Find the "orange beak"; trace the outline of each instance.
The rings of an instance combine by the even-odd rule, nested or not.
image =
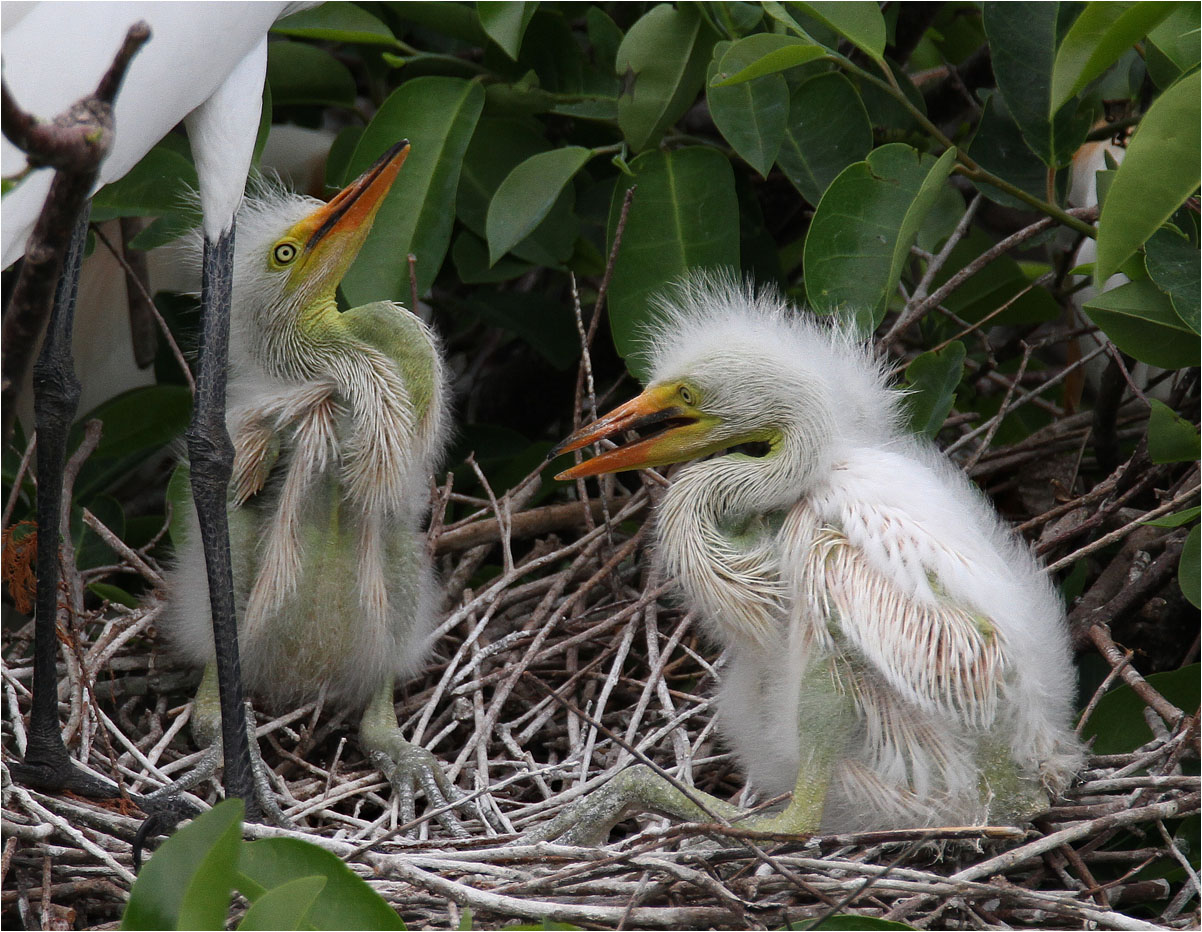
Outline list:
[[[681,403],[674,385],[651,386],[635,398],[571,435],[549,453],[550,459],[604,439],[611,439],[628,431],[656,430],[654,434],[601,454],[564,471],[555,477],[561,480],[569,480],[608,473],[666,465],[706,454],[715,448],[712,436],[713,420]]]
[[[390,148],[368,169],[327,203],[302,220],[305,250],[310,253],[334,234],[345,233],[357,233],[357,245],[365,238],[374,218],[406,159],[410,148],[408,140],[402,140]]]

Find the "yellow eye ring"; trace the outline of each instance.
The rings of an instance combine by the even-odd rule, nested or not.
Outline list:
[[[285,265],[293,261],[297,255],[297,250],[296,246],[290,243],[281,243],[276,245],[273,251],[273,257],[278,264]]]
[[[682,402],[687,405],[693,405],[695,402],[695,396],[692,390],[688,387],[682,384],[678,389],[678,394]]]

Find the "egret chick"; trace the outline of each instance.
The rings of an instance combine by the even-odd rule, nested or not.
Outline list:
[[[636,430],[641,437],[564,471],[561,480],[695,460],[676,474],[657,511],[657,561],[730,659],[718,692],[719,724],[754,787],[764,796],[793,793],[785,811],[740,823],[768,831],[804,833],[1019,821],[1040,809],[1071,777],[1081,754],[1070,724],[1075,685],[1064,612],[1058,596],[1028,550],[966,478],[930,444],[902,427],[901,393],[888,389],[881,366],[852,335],[801,315],[775,296],[698,276],[660,304],[662,322],[647,340],[651,376],[645,392],[563,441],[555,456]],[[711,822],[712,817],[645,767],[626,770],[578,808],[551,822],[543,836],[594,841],[632,810],[653,810],[677,818]],[[728,803],[704,796],[707,808],[728,820],[745,816]]]
[[[442,451],[446,435],[446,382],[437,338],[417,317],[396,303],[378,302],[339,312],[334,291],[357,254],[409,150],[401,142],[328,203],[282,192],[248,200],[238,215],[238,238],[234,266],[227,419],[235,450],[229,497],[231,552],[242,675],[249,692],[277,707],[302,703],[323,693],[330,704],[364,709],[360,732],[362,747],[400,793],[406,822],[412,815],[415,780],[435,807],[456,797],[434,756],[402,739],[393,708],[394,682],[415,672],[427,655],[435,609],[435,584],[420,524],[427,500],[427,479]],[[170,583],[169,639],[184,658],[207,667],[195,704],[193,730],[199,742],[217,742],[219,717],[213,669],[214,646],[203,556],[195,512]]]

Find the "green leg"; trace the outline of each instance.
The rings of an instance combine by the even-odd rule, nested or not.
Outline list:
[[[469,837],[468,832],[449,808],[461,804],[461,795],[446,777],[442,764],[431,752],[407,741],[400,731],[393,702],[393,683],[387,683],[373,696],[362,716],[360,727],[360,743],[371,761],[387,778],[392,785],[400,805],[400,818],[404,824],[415,819],[415,796],[417,788],[421,787],[430,808],[446,810],[435,817],[455,837]]]
[[[181,779],[150,794],[147,798],[153,800],[164,799],[191,790],[203,782],[214,777],[223,759],[222,748],[220,699],[215,665],[211,663],[205,665],[201,683],[194,697],[191,718],[191,730],[196,746],[206,749],[201,762]],[[245,710],[245,719],[251,757],[253,781],[259,803],[266,815],[276,824],[282,827],[291,827],[291,822],[280,809],[266,776],[267,768],[261,756],[255,736],[255,722],[249,704]]]
[[[704,809],[645,764],[630,767],[534,832],[527,834],[527,840],[558,840],[570,844],[590,845],[603,842],[614,825],[635,812],[655,812],[670,818],[696,822],[714,822],[715,816],[760,831],[796,834],[814,834],[820,826],[831,777],[856,722],[855,701],[838,686],[829,666],[820,665],[808,673],[800,688],[802,758],[791,801],[783,813],[767,816],[751,816],[737,807],[694,789],[689,793],[704,804]]]

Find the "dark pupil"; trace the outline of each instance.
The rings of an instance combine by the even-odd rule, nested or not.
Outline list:
[[[277,248],[276,255],[278,260],[283,261],[288,261],[294,256],[294,250],[288,246],[281,246]]]

